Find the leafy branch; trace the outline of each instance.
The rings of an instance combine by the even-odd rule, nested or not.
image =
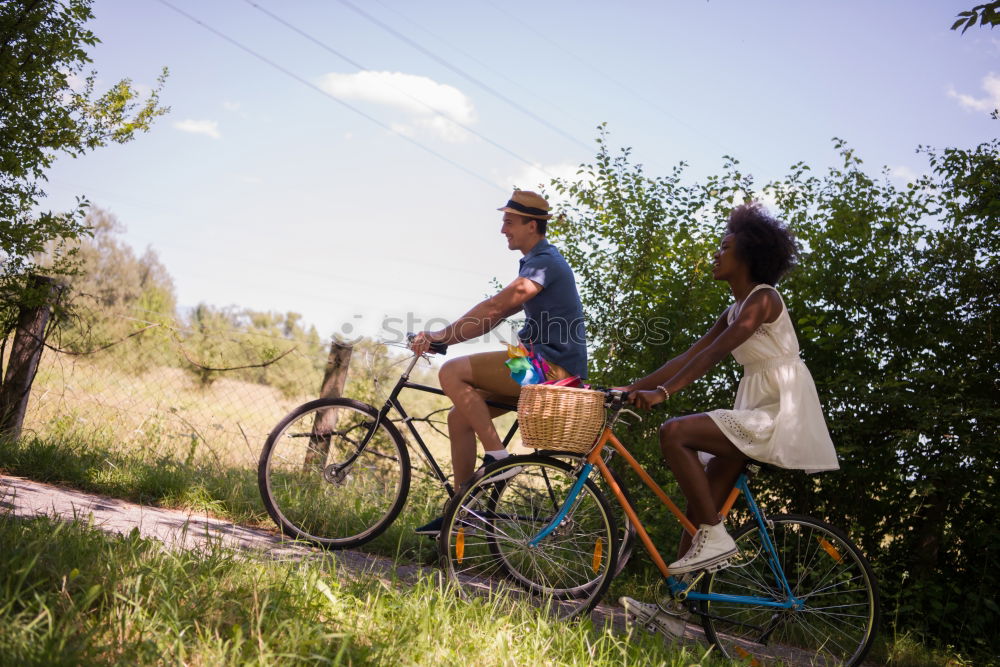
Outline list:
[[[958,14],[958,20],[952,25],[951,30],[957,30],[961,27],[962,35],[971,27],[978,23],[982,26],[987,26],[994,27],[1000,24],[1000,0],[995,1],[975,6],[971,10],[963,11]]]

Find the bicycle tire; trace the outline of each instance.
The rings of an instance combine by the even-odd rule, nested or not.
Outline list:
[[[558,616],[568,618],[589,612],[606,591],[617,569],[618,535],[610,505],[593,481],[587,480],[572,511],[555,530],[534,547],[527,544],[555,515],[576,478],[569,464],[546,456],[530,455],[509,457],[484,468],[448,502],[438,546],[448,576],[465,596],[484,592],[508,594],[515,598],[550,600]],[[513,477],[497,482],[491,478],[517,468]]]
[[[595,470],[590,477],[608,500],[618,529],[619,540],[618,559],[615,576],[621,573],[631,558],[636,545],[636,529],[629,519],[622,506],[616,500],[612,492],[605,488],[606,484],[600,474]],[[562,451],[552,450],[536,450],[536,454],[542,456],[549,456],[562,460],[578,463],[585,455]],[[624,481],[614,469],[609,466],[610,473],[630,505],[635,508],[630,492]]]
[[[409,456],[402,436],[390,421],[383,419],[360,455],[347,469],[337,469],[353,456],[373,425],[379,411],[372,406],[346,397],[314,400],[298,407],[281,420],[267,438],[258,464],[258,485],[267,512],[284,534],[329,549],[342,549],[361,545],[380,535],[397,517],[407,499],[411,474]]]
[[[820,520],[800,515],[779,515],[769,519],[769,532],[783,570],[793,594],[805,603],[802,608],[785,610],[730,602],[701,601],[702,623],[708,640],[714,643],[725,657],[754,664],[778,660],[793,664],[828,665],[857,665],[864,659],[875,637],[879,615],[879,602],[877,585],[868,561],[842,531]],[[757,596],[781,600],[785,597],[768,563],[757,522],[743,526],[732,535],[740,550],[729,568],[705,575],[701,592]]]

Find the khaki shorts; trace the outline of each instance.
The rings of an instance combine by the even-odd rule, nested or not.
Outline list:
[[[506,351],[496,351],[469,355],[468,359],[470,364],[473,379],[472,383],[484,396],[488,400],[515,405],[522,387],[511,377],[509,369],[505,364],[509,357]],[[550,362],[546,362],[550,368],[546,376],[546,381],[555,381],[569,377],[570,373],[561,367]],[[491,412],[503,413],[491,407]]]

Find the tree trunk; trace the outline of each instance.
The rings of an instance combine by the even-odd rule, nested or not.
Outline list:
[[[326,465],[330,444],[330,435],[337,426],[338,409],[332,408],[317,412],[315,417],[309,447],[304,463],[306,469],[316,466],[322,467]],[[346,382],[352,351],[351,346],[334,341],[331,346],[320,394],[320,398],[335,398],[341,396]]]
[[[51,313],[51,296],[57,283],[49,277],[33,276],[31,280],[32,287],[43,293],[44,297],[39,305],[21,308],[10,354],[0,390],[0,435],[14,440],[20,437],[31,388],[37,369],[44,345],[45,330]]]

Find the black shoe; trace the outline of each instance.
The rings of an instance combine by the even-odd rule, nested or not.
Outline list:
[[[419,535],[426,535],[430,537],[437,537],[441,531],[443,523],[443,516],[439,516],[426,524],[415,529],[415,533]]]

